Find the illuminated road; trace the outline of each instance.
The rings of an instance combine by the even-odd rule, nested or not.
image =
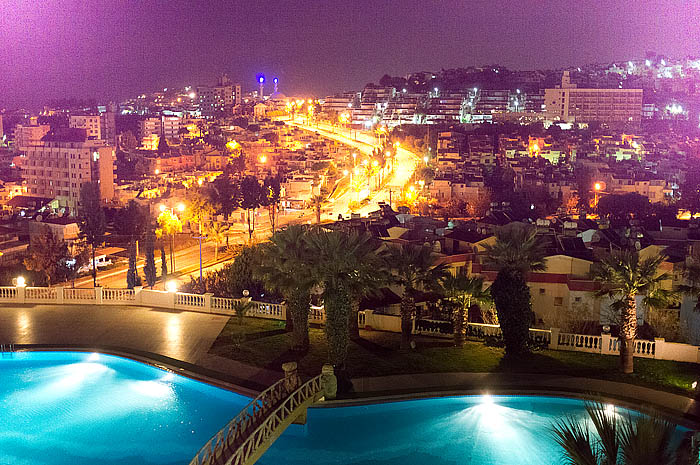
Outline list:
[[[380,191],[371,193],[371,202],[355,212],[364,215],[377,209],[376,205],[379,201],[389,203],[391,191],[391,198],[393,205],[398,198],[403,188],[409,182],[420,162],[419,157],[410,151],[400,147],[397,149],[393,148],[389,150],[396,150],[394,171]],[[298,117],[295,121],[285,121],[285,123],[310,131],[315,132],[322,136],[355,148],[359,153],[369,156],[377,145],[377,140],[373,135],[360,131],[349,130],[322,123],[313,126],[304,124]],[[337,213],[349,214],[348,204],[353,200],[357,200],[355,193],[349,190],[327,206],[337,218]]]

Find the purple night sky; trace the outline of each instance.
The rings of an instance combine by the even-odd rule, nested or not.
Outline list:
[[[121,98],[161,87],[209,83],[222,71],[251,90],[257,72],[279,77],[281,92],[323,94],[361,87],[369,81],[377,82],[384,73],[402,75],[414,71],[496,63],[517,69],[551,68],[596,62],[642,58],[648,49],[674,57],[700,54],[700,0],[578,0],[462,1],[448,0],[354,1],[320,0],[239,1],[155,0],[3,0],[0,19],[0,108],[35,105],[59,97]]]

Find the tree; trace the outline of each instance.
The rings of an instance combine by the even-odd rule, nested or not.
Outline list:
[[[498,270],[498,274],[490,289],[496,308],[505,344],[506,356],[516,356],[528,353],[529,330],[533,317],[531,306],[530,291],[524,275],[529,271],[542,271],[546,269],[544,259],[546,255],[543,243],[538,240],[535,228],[523,223],[514,222],[500,228],[496,231],[494,244],[487,244],[485,262]]]
[[[310,273],[300,272],[300,270],[309,268],[311,263],[311,251],[305,239],[306,231],[302,225],[291,225],[278,231],[271,237],[269,242],[262,244],[260,257],[255,266],[254,274],[265,282],[267,288],[281,293],[286,303],[287,313],[291,321],[292,335],[292,350],[301,351],[306,351],[309,345],[308,326],[308,317],[310,305],[310,294],[315,282]]]
[[[312,262],[309,270],[314,279],[323,289],[322,295],[326,314],[325,330],[329,349],[329,361],[336,366],[342,379],[349,342],[349,333],[348,328],[353,298],[352,294],[353,282],[357,279],[358,271],[364,267],[366,262],[371,262],[370,251],[365,247],[369,238],[355,233],[347,233],[340,231],[327,232],[318,230],[306,236]]]
[[[150,226],[150,215],[147,208],[140,206],[136,201],[132,200],[126,207],[117,211],[114,217],[114,229],[120,236],[128,238],[129,260],[129,268],[127,274],[127,286],[130,290],[135,286],[140,285],[140,279],[137,272],[137,242],[146,232]]]
[[[686,265],[683,273],[685,278],[685,283],[678,286],[678,290],[683,294],[696,299],[696,303],[694,309],[695,312],[700,312],[700,263],[694,260],[694,261]]]
[[[320,195],[315,195],[310,198],[310,203],[314,210],[316,215],[316,224],[321,224],[321,212],[323,204],[325,200],[324,196]]]
[[[594,429],[595,436],[588,423],[574,417],[566,417],[555,422],[552,427],[552,432],[557,443],[563,450],[564,462],[571,465],[636,465],[653,464],[698,465],[698,454],[700,450],[692,439],[692,432],[687,433],[681,442],[674,441],[675,425],[655,415],[619,415],[600,402],[586,402],[585,407]],[[558,461],[552,457],[552,463]]]
[[[136,248],[130,245],[129,262],[129,267],[127,273],[127,288],[132,289],[137,286],[141,285],[141,280],[138,274],[136,263]]]
[[[651,205],[647,197],[636,193],[618,194],[605,195],[599,199],[597,208],[599,215],[604,216],[621,219],[626,219],[630,217],[639,218],[646,216],[651,211]]]
[[[146,279],[147,285],[152,289],[155,284],[157,279],[155,262],[154,253],[154,242],[153,231],[145,235],[145,257],[144,275]]]
[[[411,348],[413,319],[415,314],[415,299],[421,290],[438,290],[440,282],[447,276],[447,270],[444,264],[435,265],[431,248],[426,246],[417,246],[410,244],[404,244],[399,247],[389,247],[387,257],[389,265],[393,271],[395,283],[403,287],[403,294],[401,300],[401,349]]]
[[[643,296],[642,304],[649,307],[664,308],[677,300],[677,292],[663,287],[663,282],[671,279],[670,274],[660,271],[660,266],[666,257],[657,254],[641,260],[638,252],[621,251],[610,254],[592,267],[593,276],[596,281],[601,282],[602,288],[598,293],[599,296],[607,296],[613,299],[612,308],[620,312],[620,327],[619,331],[620,349],[620,368],[623,373],[633,373],[634,342],[637,334],[637,295]]]
[[[24,264],[28,270],[43,273],[46,278],[47,284],[49,287],[52,282],[58,282],[67,277],[67,261],[72,258],[68,251],[67,244],[56,236],[48,227],[44,227],[39,235],[33,238],[27,250],[28,256],[24,260]]]
[[[223,215],[227,219],[235,209],[239,208],[240,201],[240,192],[237,184],[230,174],[224,173],[216,178],[205,192],[213,204],[216,212]]]
[[[182,223],[173,211],[165,209],[158,217],[157,222],[159,227],[155,230],[158,237],[170,237],[170,252],[171,272],[175,272],[174,261],[174,235],[182,232]]]
[[[241,196],[240,201],[240,207],[246,211],[246,217],[248,226],[249,240],[250,244],[252,241],[252,236],[255,230],[255,210],[263,203],[264,193],[262,187],[256,177],[251,175],[243,178],[240,183],[239,190]]]
[[[274,234],[276,230],[276,222],[280,199],[281,187],[279,178],[275,177],[271,177],[267,176],[263,183],[264,194],[263,205],[267,207],[269,216],[272,234]]]
[[[80,218],[79,222],[80,236],[91,246],[92,260],[92,267],[93,287],[96,287],[96,276],[95,251],[96,247],[104,241],[104,236],[106,228],[105,214],[100,204],[100,194],[99,185],[95,183],[86,183],[81,186],[80,193],[80,206],[79,210]]]
[[[204,193],[203,189],[196,189],[189,198],[187,208],[188,218],[190,222],[195,221],[198,225],[200,236],[203,230],[203,223],[205,219],[213,215],[215,210],[208,196]]]
[[[469,310],[473,304],[486,305],[490,305],[491,301],[491,297],[489,291],[484,289],[484,279],[480,277],[469,277],[466,270],[461,270],[454,275],[448,274],[442,282],[442,292],[448,300],[454,307],[453,317],[454,325],[454,344],[458,347],[462,347],[465,341]]]
[[[161,277],[163,281],[165,281],[168,275],[168,271],[166,255],[165,251],[164,242],[165,241],[161,240],[160,248],[161,262]]]
[[[212,222],[207,229],[207,234],[209,239],[215,242],[215,261],[218,261],[219,244],[223,242],[225,239],[228,228],[221,223],[217,222]]]

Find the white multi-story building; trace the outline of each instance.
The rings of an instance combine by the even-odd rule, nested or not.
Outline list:
[[[545,100],[546,114],[549,119],[571,122],[598,122],[611,124],[637,124],[641,123],[643,89],[614,89],[580,88],[570,82],[569,71],[564,71],[562,78],[561,86],[545,90]]]
[[[139,135],[142,141],[149,138],[154,135],[160,137],[164,137],[168,140],[176,140],[179,136],[179,131],[182,126],[182,118],[175,116],[163,116],[160,118],[147,118],[139,122]]]
[[[27,183],[27,194],[31,196],[57,199],[60,207],[64,207],[74,214],[79,206],[80,190],[84,183],[97,182],[100,189],[100,198],[104,201],[111,201],[114,196],[114,179],[115,147],[106,145],[107,141],[88,139],[85,129],[75,128],[59,128],[43,137],[40,143],[29,147],[23,169],[23,176]]]
[[[102,139],[101,122],[101,115],[71,115],[69,121],[69,126],[72,128],[76,128],[85,129],[87,134],[88,139]]]

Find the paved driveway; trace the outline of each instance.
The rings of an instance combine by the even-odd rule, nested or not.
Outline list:
[[[70,344],[115,346],[151,352],[191,363],[197,363],[207,351],[230,317],[200,313],[155,309],[148,307],[99,305],[1,305],[0,310],[0,343],[31,344]]]

